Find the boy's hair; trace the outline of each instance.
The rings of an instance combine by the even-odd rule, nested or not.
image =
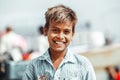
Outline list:
[[[49,28],[49,24],[52,22],[60,23],[64,23],[68,21],[72,21],[71,22],[73,25],[73,33],[75,30],[75,26],[77,21],[77,17],[74,11],[68,7],[67,7],[63,5],[59,5],[54,7],[49,8],[47,12],[45,14],[46,24],[45,22],[45,27]]]

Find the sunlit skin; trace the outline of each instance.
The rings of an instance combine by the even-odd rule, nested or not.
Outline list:
[[[59,68],[58,67],[60,63],[64,57],[67,51],[67,47],[70,43],[73,37],[74,33],[72,31],[73,27],[71,22],[69,21],[65,22],[67,23],[59,23],[59,24],[54,22],[50,23],[48,30],[47,28],[44,29],[45,33],[46,35],[47,33],[50,49],[50,54],[53,64],[55,68]]]

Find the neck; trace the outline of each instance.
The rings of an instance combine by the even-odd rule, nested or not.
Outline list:
[[[56,51],[49,49],[49,51],[52,62],[56,61],[58,59],[63,59],[66,54],[67,50],[61,51]]]

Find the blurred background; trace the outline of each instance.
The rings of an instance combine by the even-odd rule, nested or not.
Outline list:
[[[21,80],[21,77],[26,66],[29,62],[32,59],[41,55],[49,46],[48,46],[43,38],[42,33],[40,33],[40,27],[43,27],[45,22],[45,18],[44,14],[47,10],[48,8],[56,5],[61,4],[68,6],[73,9],[76,13],[78,17],[78,21],[76,27],[76,33],[72,42],[69,47],[74,53],[79,54],[85,56],[90,60],[94,67],[96,73],[97,79],[98,80],[112,80],[110,79],[112,75],[111,69],[115,69],[115,71],[117,66],[118,71],[119,73],[120,59],[119,60],[120,52],[120,4],[120,0],[81,0],[77,1],[71,0],[72,1],[64,0],[42,0],[44,1],[38,0],[0,0],[0,80],[13,80],[11,79]],[[9,35],[8,32],[12,32]],[[120,80],[120,79],[116,79],[116,80]]]

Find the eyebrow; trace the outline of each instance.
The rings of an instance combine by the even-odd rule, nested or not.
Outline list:
[[[53,28],[57,28],[59,27],[53,26],[51,27]]]

